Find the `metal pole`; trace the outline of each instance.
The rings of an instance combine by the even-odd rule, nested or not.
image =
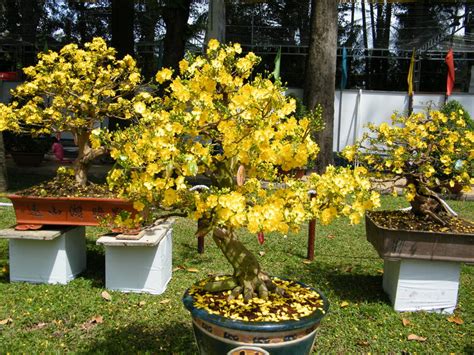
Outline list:
[[[308,228],[308,238],[307,255],[307,259],[311,261],[314,260],[314,251],[315,237],[316,219],[312,219],[309,223]],[[316,195],[315,191],[311,191],[309,192],[310,198],[314,198]]]
[[[340,140],[341,124],[342,108],[343,90],[341,86],[340,93],[339,106],[338,121],[337,140],[337,151],[340,152]]]
[[[357,131],[358,119],[360,108],[362,92],[362,89],[359,89],[357,100],[357,105],[356,114],[354,122],[353,141],[352,145],[353,143],[354,145],[357,140],[357,136],[358,132]]]
[[[197,250],[199,254],[203,254],[204,252],[204,238],[206,237],[202,236],[200,237],[198,237],[198,243]]]

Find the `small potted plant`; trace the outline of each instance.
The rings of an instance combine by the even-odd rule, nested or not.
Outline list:
[[[38,166],[42,163],[44,156],[50,149],[52,142],[48,136],[36,137],[26,134],[11,134],[9,131],[4,136],[4,142],[6,151],[11,155],[16,165],[21,166]]]
[[[115,50],[107,46],[103,39],[95,38],[81,48],[75,44],[68,44],[58,52],[50,51],[38,54],[38,64],[24,69],[26,81],[13,90],[11,104],[0,104],[0,131],[8,130],[17,133],[27,133],[36,136],[65,132],[71,133],[78,148],[78,155],[72,165],[74,171],[67,183],[75,185],[73,190],[64,188],[65,178],[70,174],[62,174],[61,179],[56,185],[61,185],[61,195],[53,198],[39,199],[49,194],[47,185],[21,194],[30,194],[38,190],[40,195],[29,201],[22,197],[10,196],[15,205],[18,224],[97,224],[97,218],[118,208],[132,210],[130,206],[126,207],[123,203],[113,207],[97,206],[96,202],[89,203],[85,206],[80,206],[77,201],[72,205],[67,205],[64,199],[79,195],[83,196],[88,182],[87,172],[92,161],[106,152],[106,147],[91,144],[91,136],[100,134],[102,122],[107,119],[130,119],[134,113],[134,99],[146,94],[136,94],[141,80],[141,76],[134,59],[129,55],[120,60],[115,58]],[[63,198],[59,205],[54,202],[56,198]]]
[[[439,111],[430,110],[406,116],[393,114],[392,125],[384,123],[378,126],[370,124],[362,139],[353,146],[346,147],[343,153],[345,158],[370,169],[379,183],[401,183],[406,198],[412,207],[408,210],[369,212],[366,217],[367,238],[385,261],[384,288],[389,295],[397,310],[432,310],[452,312],[456,304],[460,267],[460,262],[474,262],[474,223],[459,219],[438,193],[456,185],[469,189],[474,182],[474,131],[467,128],[462,112],[453,112],[448,116]]]
[[[186,216],[197,221],[196,237],[210,235],[234,269],[233,275],[216,274],[196,284],[187,291],[183,300],[192,315],[198,345],[202,353],[223,354],[251,350],[257,353],[280,351],[302,354],[310,353],[318,323],[328,309],[328,301],[317,291],[305,285],[273,277],[263,270],[257,257],[240,241],[236,232],[240,228],[248,228],[263,244],[266,233],[273,231],[284,233],[297,229],[304,222],[316,217],[325,225],[338,215],[348,216],[353,223],[358,222],[366,209],[378,204],[378,194],[370,191],[370,183],[364,176],[365,168],[339,169],[330,166],[324,175],[313,174],[302,180],[277,173],[280,167],[287,171],[304,166],[318,153],[318,148],[311,138],[312,116],[294,119],[295,100],[285,96],[281,84],[258,74],[250,76],[260,59],[251,52],[242,57],[240,44],[222,45],[211,39],[205,56],[190,56],[180,62],[178,74],[167,68],[157,72],[156,79],[163,87],[163,95],[134,106],[141,117],[137,124],[114,134],[110,151],[117,164],[107,177],[111,187],[120,190],[123,197],[134,200],[136,207],[147,208],[153,217]],[[199,174],[209,179],[210,186],[191,186],[188,179]],[[309,197],[310,190],[316,190],[316,198]],[[238,347],[244,343],[249,345],[244,349]]]

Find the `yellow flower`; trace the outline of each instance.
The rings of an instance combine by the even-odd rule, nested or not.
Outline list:
[[[159,83],[161,84],[171,79],[173,72],[172,70],[168,68],[165,68],[161,70],[157,72],[157,73],[155,76],[155,80]]]
[[[210,39],[207,46],[208,48],[208,53],[209,53],[218,49],[220,44],[219,45],[219,41],[215,39]]]
[[[134,201],[133,205],[134,209],[136,209],[138,211],[142,211],[144,209],[145,205],[140,201]]]

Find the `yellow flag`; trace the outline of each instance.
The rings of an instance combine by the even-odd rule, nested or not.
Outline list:
[[[414,73],[415,57],[415,49],[413,49],[412,55],[409,68],[407,80],[408,84],[408,95],[411,96],[413,95],[413,77]]]

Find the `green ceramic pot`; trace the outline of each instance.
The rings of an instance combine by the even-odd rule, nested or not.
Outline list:
[[[268,354],[281,355],[310,354],[316,337],[316,330],[329,308],[329,301],[317,290],[323,300],[324,312],[318,311],[297,321],[267,322],[253,322],[234,320],[216,315],[210,314],[205,310],[194,307],[194,300],[187,290],[183,297],[184,306],[191,312],[196,341],[201,354],[218,355],[243,355],[247,354],[258,355]],[[301,283],[300,283],[304,287],[311,288]]]

